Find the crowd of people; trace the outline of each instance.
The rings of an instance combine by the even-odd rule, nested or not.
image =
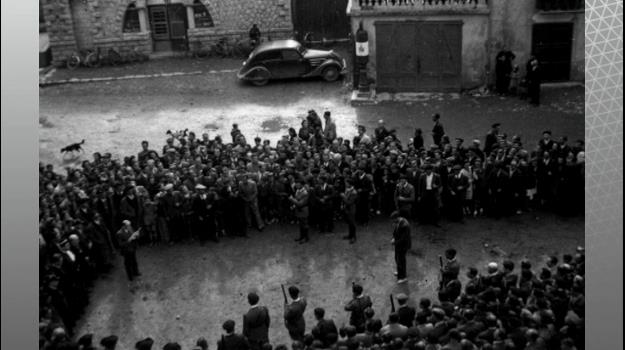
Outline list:
[[[344,310],[350,313],[349,324],[338,328],[322,307],[314,308],[315,324],[307,326],[304,317],[308,302],[296,286],[289,287],[290,304],[285,294],[284,311],[280,313],[292,341],[291,350],[519,350],[523,349],[542,350],[572,350],[584,348],[584,318],[585,308],[584,289],[584,249],[579,246],[574,254],[565,254],[560,258],[551,255],[544,265],[536,268],[527,260],[522,260],[518,269],[512,260],[505,260],[500,264],[493,261],[487,265],[485,273],[480,273],[476,267],[466,267],[467,282],[463,286],[459,279],[462,268],[457,259],[455,249],[451,248],[445,252],[446,262],[440,271],[441,276],[437,299],[425,298],[409,302],[410,297],[402,293],[391,297],[393,305],[387,318],[383,321],[375,311],[382,301],[370,299],[361,285],[352,284],[353,299],[344,305]],[[240,333],[236,331],[236,322],[230,318],[223,323],[221,339],[216,344],[218,350],[288,350],[287,344],[272,345],[269,338],[270,310],[260,302],[260,295],[252,292],[246,297],[251,309],[243,316]],[[50,323],[41,323],[40,328],[40,350],[96,350],[92,334],[83,335],[74,343],[63,328]],[[116,350],[118,336],[112,335],[100,339],[100,344],[104,350]],[[154,340],[149,337],[136,342],[135,350],[153,350]],[[209,345],[205,338],[199,338],[192,350],[207,350]],[[182,350],[180,343],[170,342],[163,345],[162,350]]]
[[[538,143],[526,142],[518,136],[509,136],[500,130],[500,124],[493,124],[483,143],[476,138],[467,147],[461,138],[452,139],[446,132],[438,114],[433,115],[432,144],[428,146],[421,129],[416,129],[413,137],[405,144],[381,122],[370,134],[364,126],[358,126],[358,134],[352,141],[338,136],[330,111],[320,115],[311,109],[298,130],[292,128],[274,145],[257,137],[250,144],[237,125],[233,125],[230,141],[204,134],[199,137],[187,130],[167,132],[166,144],[157,152],[145,140],[139,153],[120,160],[107,153],[96,153],[79,168],[67,168],[64,175],[55,172],[53,166],[40,164],[40,260],[40,318],[49,322],[60,322],[69,335],[87,303],[90,288],[96,277],[110,269],[118,251],[124,256],[126,272],[130,281],[141,274],[133,256],[136,244],[171,244],[196,238],[202,245],[209,240],[217,242],[224,236],[247,236],[251,226],[262,232],[266,225],[276,223],[298,223],[300,234],[296,240],[302,244],[308,242],[310,226],[322,233],[335,232],[335,223],[344,219],[348,227],[345,239],[355,244],[357,227],[367,225],[371,217],[399,211],[404,218],[437,226],[441,217],[458,222],[482,215],[500,217],[531,211],[550,210],[567,216],[583,212],[584,188],[584,141],[571,145],[564,136],[554,140],[549,129],[544,132]]]

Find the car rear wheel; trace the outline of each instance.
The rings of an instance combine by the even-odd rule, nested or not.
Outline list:
[[[339,77],[339,71],[337,67],[335,66],[330,66],[326,68],[322,71],[322,76],[325,81],[331,82],[336,81]]]

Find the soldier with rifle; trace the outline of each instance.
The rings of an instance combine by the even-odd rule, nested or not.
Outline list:
[[[350,316],[350,320],[349,324],[355,327],[358,333],[361,333],[365,331],[365,310],[372,306],[372,302],[369,296],[364,295],[363,291],[363,287],[357,284],[353,283],[352,284],[353,299],[345,306],[345,311],[351,312]]]

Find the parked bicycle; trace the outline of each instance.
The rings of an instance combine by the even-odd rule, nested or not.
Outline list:
[[[98,60],[96,52],[93,50],[88,49],[86,50],[80,50],[72,53],[68,58],[66,62],[66,67],[73,70],[81,66],[92,67],[96,64]]]

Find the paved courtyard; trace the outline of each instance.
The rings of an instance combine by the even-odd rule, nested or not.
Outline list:
[[[218,244],[202,247],[193,243],[171,247],[145,247],[138,252],[143,278],[130,287],[124,277],[121,261],[111,275],[97,282],[90,305],[78,329],[79,333],[94,332],[100,337],[112,332],[121,337],[120,349],[130,349],[136,340],[150,335],[161,345],[167,340],[179,341],[186,349],[200,336],[207,337],[213,349],[221,332],[220,325],[227,317],[236,320],[238,331],[246,305],[245,296],[249,290],[259,290],[262,304],[268,305],[272,318],[270,337],[274,344],[286,342],[288,337],[283,325],[281,283],[299,285],[309,300],[309,310],[322,305],[339,326],[348,320],[341,307],[349,297],[351,280],[361,281],[373,299],[376,311],[385,318],[390,308],[387,295],[401,291],[409,293],[412,301],[424,296],[434,296],[437,279],[438,257],[449,245],[458,248],[463,267],[474,266],[481,268],[492,259],[500,261],[505,257],[518,261],[525,256],[539,263],[549,254],[567,252],[584,243],[583,218],[563,219],[547,215],[523,215],[501,220],[469,219],[465,225],[446,223],[439,229],[416,227],[413,231],[413,248],[408,261],[409,283],[403,287],[396,286],[392,273],[394,268],[388,220],[380,217],[361,233],[357,244],[349,247],[340,237],[346,229],[341,222],[333,236],[312,235],[311,245],[294,245],[295,226],[270,227],[262,233],[253,233],[249,240],[225,240]],[[231,123],[237,123],[249,139],[257,135],[276,141],[290,126],[297,127],[308,109],[332,111],[340,135],[352,138],[359,123],[373,129],[379,119],[384,119],[388,127],[397,129],[400,138],[406,142],[417,126],[423,128],[428,144],[432,113],[440,113],[446,130],[452,137],[483,138],[492,122],[501,122],[504,133],[521,135],[527,144],[533,144],[545,128],[553,130],[554,136],[567,135],[571,141],[584,138],[584,87],[545,88],[540,108],[531,107],[517,98],[463,94],[431,94],[405,97],[404,101],[353,107],[348,102],[350,89],[345,82],[327,83],[316,80],[273,83],[261,88],[239,84],[233,72],[241,63],[234,61],[197,61],[171,59],[142,65],[139,73],[180,72],[194,74],[168,77],[48,86],[40,89],[40,161],[60,167],[76,165],[94,152],[110,152],[119,157],[137,153],[141,139],[149,140],[159,150],[168,129],[185,129],[229,136]],[[81,77],[139,74],[129,68],[108,68],[95,71],[54,72],[51,78],[64,79],[71,75]],[[75,158],[62,156],[59,151],[62,147],[85,138],[84,154]],[[306,313],[307,325],[313,324],[312,311]]]

